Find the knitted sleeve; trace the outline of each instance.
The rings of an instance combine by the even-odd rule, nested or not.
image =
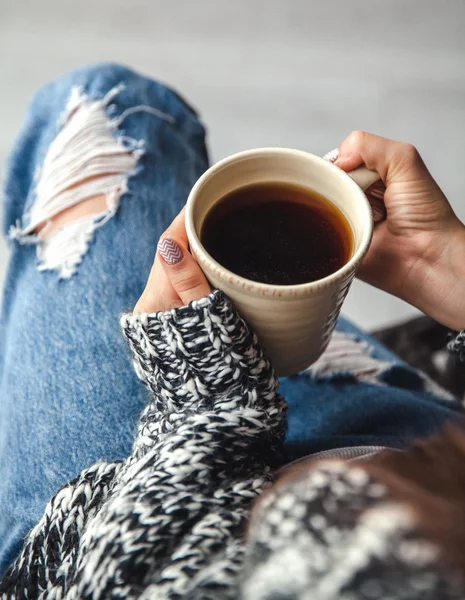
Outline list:
[[[201,300],[179,309],[153,314],[129,314],[122,317],[123,332],[133,352],[136,373],[154,396],[142,415],[134,451],[138,455],[165,439],[167,434],[186,425],[200,431],[206,428],[207,420],[211,415],[215,423],[222,422],[221,428],[216,427],[212,442],[218,437],[218,452],[230,434],[235,438],[236,426],[241,427],[241,448],[250,439],[254,446],[263,441],[262,436],[268,438],[264,444],[267,457],[272,455],[277,442],[280,447],[281,436],[276,437],[276,427],[282,431],[284,403],[276,399],[277,383],[269,362],[258,345],[256,337],[240,317],[227,297],[217,290]]]
[[[108,463],[100,462],[83,471],[77,478],[66,485],[50,500],[42,517],[26,538],[21,553],[16,561],[5,574],[0,583],[0,599],[5,600],[19,600],[25,598],[31,599],[52,597],[61,598],[68,587],[69,575],[75,570],[81,536],[108,496],[110,485],[121,467],[121,463]]]
[[[204,599],[234,597],[234,583],[243,560],[245,525],[251,503],[271,479],[275,462],[279,459],[285,432],[285,403],[277,394],[277,381],[254,336],[222,292],[215,291],[207,297],[182,308],[163,313],[122,316],[122,327],[133,353],[137,374],[151,392],[151,400],[142,415],[132,454],[118,466],[97,507],[82,509],[86,514],[67,512],[71,504],[61,503],[61,520],[48,523],[49,530],[56,526],[60,533],[76,519],[80,525],[73,540],[61,535],[49,555],[42,531],[34,530],[28,543],[34,547],[41,563],[41,577],[31,586],[31,562],[17,562],[0,589],[7,591],[5,598],[23,597],[7,584],[13,580],[28,588],[28,599],[39,596],[39,588],[54,597],[85,598],[137,598],[144,597]],[[91,499],[95,491],[91,482],[86,489],[78,481],[68,493],[74,497],[84,494]],[[64,566],[61,560],[62,545],[72,543],[72,556]]]

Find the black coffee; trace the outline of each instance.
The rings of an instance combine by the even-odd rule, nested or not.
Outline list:
[[[296,186],[274,183],[245,186],[223,197],[207,215],[201,230],[201,240],[208,253],[227,269],[245,278],[259,282],[278,285],[292,285],[310,282],[320,279],[338,270],[350,259],[352,252],[352,234],[350,226],[342,213],[324,197],[313,191]]]

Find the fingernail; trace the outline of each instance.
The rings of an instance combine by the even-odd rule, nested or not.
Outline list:
[[[339,148],[337,148],[330,151],[323,156],[324,159],[332,163],[334,163],[339,157]]]
[[[183,253],[181,249],[175,241],[169,238],[161,238],[158,243],[158,250],[159,254],[165,262],[169,265],[174,265],[180,262],[183,257]]]

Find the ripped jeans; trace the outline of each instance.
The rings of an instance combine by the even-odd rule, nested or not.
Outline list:
[[[0,338],[0,573],[16,557],[26,533],[36,523],[53,493],[87,466],[99,460],[118,460],[128,455],[140,411],[146,402],[146,393],[133,372],[118,324],[119,314],[135,305],[149,274],[159,236],[181,209],[194,182],[208,166],[204,129],[195,111],[177,94],[161,84],[119,65],[103,64],[77,70],[45,86],[34,97],[21,132],[10,157],[4,196],[4,232],[9,237],[11,254],[2,303]],[[364,445],[399,446],[413,438],[428,435],[461,413],[459,405],[452,397],[342,319],[325,355],[307,371],[281,381],[281,391],[289,403],[289,432],[286,443],[289,459],[334,447]],[[49,233],[55,221],[66,210],[97,196],[104,199],[103,204],[83,212],[78,218]]]

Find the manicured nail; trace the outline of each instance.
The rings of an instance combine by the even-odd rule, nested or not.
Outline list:
[[[158,251],[163,260],[169,265],[174,265],[178,263],[182,260],[183,256],[182,250],[175,241],[169,238],[160,238],[158,245]]]
[[[333,150],[332,150],[324,155],[323,158],[328,161],[332,163],[334,163],[339,157],[339,149],[337,148]]]

